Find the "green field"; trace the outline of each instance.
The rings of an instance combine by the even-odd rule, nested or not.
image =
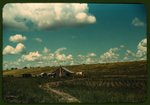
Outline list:
[[[54,92],[49,92],[41,88],[39,88],[39,85],[43,85],[47,83],[51,84],[56,83],[53,85],[48,85],[52,88],[56,90],[70,94],[70,95],[75,97],[82,103],[107,103],[130,102],[140,102],[140,103],[145,101],[147,97],[147,76],[146,61],[138,61],[134,62],[121,62],[115,63],[97,64],[81,65],[67,66],[65,67],[73,71],[82,71],[84,75],[85,76],[79,77],[72,77],[64,79],[65,78],[43,78],[37,77],[23,78],[22,79],[21,74],[26,73],[30,73],[34,75],[38,74],[42,72],[49,72],[57,68],[57,67],[32,68],[21,70],[7,70],[3,72],[4,77],[3,78],[3,94],[4,100],[5,102],[14,103],[60,103],[60,97],[53,93]],[[8,77],[8,75],[14,75],[14,77]]]

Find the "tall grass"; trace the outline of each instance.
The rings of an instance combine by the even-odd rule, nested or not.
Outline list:
[[[6,77],[4,78],[3,79],[3,94],[4,100],[5,102],[16,103],[51,103],[58,102],[57,98],[55,98],[53,94],[50,94],[43,90],[38,87],[38,85],[52,81],[56,81],[54,80],[43,78],[24,78]],[[11,98],[12,96],[13,98],[13,99]]]

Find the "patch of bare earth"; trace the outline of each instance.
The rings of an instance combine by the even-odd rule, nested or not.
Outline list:
[[[51,93],[55,94],[59,101],[60,102],[65,103],[63,102],[68,103],[80,103],[80,101],[75,97],[69,94],[62,91],[51,88],[51,85],[55,84],[54,83],[53,81],[52,83],[48,83],[38,86],[41,88],[45,90],[49,93],[51,94]],[[59,82],[56,82],[56,84],[59,84]]]

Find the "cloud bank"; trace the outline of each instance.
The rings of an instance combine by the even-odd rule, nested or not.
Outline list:
[[[89,13],[89,9],[88,4],[84,3],[85,4],[75,3],[8,3],[10,4],[6,4],[3,9],[3,25],[6,27],[16,28],[29,29],[29,27],[28,23],[32,23],[35,26],[40,29],[48,29],[59,28],[69,26],[75,26],[85,24],[92,24],[96,22],[96,17],[93,15]]]
[[[56,49],[56,50],[52,52],[49,48],[45,47],[44,47],[42,51],[31,51],[25,54],[25,53],[20,56],[17,60],[13,62],[11,61],[4,61],[3,66],[5,67],[3,68],[18,67],[31,66],[35,67],[40,66],[40,67],[45,66],[50,66],[69,65],[74,65],[85,64],[104,63],[118,62],[131,61],[146,60],[147,58],[147,40],[148,39],[144,38],[137,44],[137,47],[135,51],[130,50],[127,46],[123,45],[121,45],[117,47],[111,48],[105,51],[104,53],[100,54],[96,54],[95,52],[91,52],[86,54],[82,54],[74,55],[72,53],[68,54],[68,52],[66,55],[67,48],[64,47]],[[3,50],[3,55],[12,55],[21,53],[25,48],[25,45],[21,44],[23,43],[19,43],[15,46],[17,47],[13,47],[9,45],[7,45]]]

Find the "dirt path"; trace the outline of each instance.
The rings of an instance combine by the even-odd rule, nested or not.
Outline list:
[[[50,87],[51,85],[51,83],[48,83],[44,84],[39,86],[39,87],[45,90],[49,93],[54,93],[58,98],[59,102],[62,102],[65,103],[63,102],[68,103],[80,103],[80,101],[75,97],[67,93],[54,89]],[[57,83],[59,83],[58,81]],[[53,85],[53,84],[52,83],[52,85]]]

